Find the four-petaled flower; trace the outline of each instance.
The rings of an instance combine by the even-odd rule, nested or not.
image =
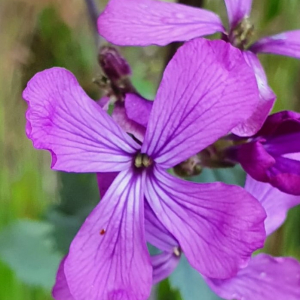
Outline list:
[[[263,245],[265,232],[263,224],[265,213],[259,202],[242,188],[221,183],[200,184],[184,181],[168,174],[166,170],[193,155],[226,134],[252,114],[256,107],[259,98],[256,81],[252,71],[246,63],[240,50],[222,41],[209,41],[198,39],[186,43],[176,54],[165,70],[151,113],[142,146],[123,131],[99,105],[88,97],[70,72],[61,68],[53,68],[36,74],[29,82],[22,95],[29,105],[27,113],[27,134],[36,148],[49,150],[52,155],[52,169],[70,172],[119,172],[100,203],[88,217],[71,244],[69,253],[63,264],[64,273],[71,295],[77,300],[147,300],[152,284],[152,269],[144,232],[144,210],[146,205],[152,210],[153,214],[176,239],[191,265],[205,276],[216,278],[227,278],[233,276],[248,263],[251,253]]]

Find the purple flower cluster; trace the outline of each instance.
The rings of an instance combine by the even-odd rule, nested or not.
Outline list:
[[[128,80],[131,71],[125,60],[114,50],[106,47],[98,57],[105,73],[110,79],[111,87],[106,96],[97,103],[87,96],[71,72],[57,67],[37,73],[29,82],[22,96],[28,103],[26,131],[35,148],[51,151],[52,169],[67,172],[97,172],[101,201],[88,217],[72,242],[68,254],[61,262],[53,291],[53,297],[58,300],[145,300],[149,297],[152,285],[169,276],[176,267],[183,254],[216,294],[226,299],[300,300],[300,264],[292,258],[274,258],[263,253],[250,258],[254,251],[262,247],[266,238],[284,222],[288,209],[300,203],[300,115],[293,112],[283,112],[268,116],[276,97],[267,83],[266,75],[256,56],[257,52],[271,52],[300,58],[300,30],[262,39],[247,48],[252,28],[248,18],[251,7],[250,0],[225,0],[231,28],[226,32],[218,16],[211,12],[182,5],[151,0],[111,0],[98,20],[99,32],[110,42],[121,45],[164,45],[173,41],[187,41],[176,53],[166,68],[154,101],[150,102],[140,96]],[[173,167],[204,151],[220,139],[228,142],[219,153],[223,160],[233,164],[240,163],[248,174],[245,188],[219,182],[202,184],[186,181],[173,175]],[[222,31],[223,40],[210,41],[198,37]],[[117,97],[111,118],[106,110],[111,94]],[[158,255],[149,256],[147,242],[162,251]]]

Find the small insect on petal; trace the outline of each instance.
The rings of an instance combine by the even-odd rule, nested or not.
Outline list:
[[[100,235],[104,235],[106,232],[105,228],[104,230],[103,228],[100,232]]]

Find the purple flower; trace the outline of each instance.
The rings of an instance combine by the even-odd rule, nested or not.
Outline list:
[[[242,188],[221,183],[201,184],[187,182],[170,175],[166,170],[193,155],[227,133],[235,126],[252,114],[256,104],[253,99],[258,98],[256,81],[251,70],[244,60],[239,50],[222,41],[209,41],[198,39],[188,43],[179,50],[165,70],[151,113],[142,146],[123,131],[99,105],[87,96],[71,73],[61,68],[49,69],[35,75],[22,95],[29,105],[26,132],[36,148],[49,150],[52,155],[52,169],[70,172],[119,172],[103,198],[86,220],[71,244],[68,255],[62,267],[71,295],[77,300],[143,300],[148,298],[152,284],[152,268],[149,254],[146,246],[144,217],[146,204],[150,207],[156,217],[176,239],[192,266],[206,277],[227,278],[236,274],[240,268],[246,265],[252,252],[262,246],[265,235],[263,224],[265,213],[258,201]]]
[[[249,16],[251,11],[252,0],[225,0],[229,21],[229,30],[226,32],[219,17],[215,14],[207,10],[196,8],[174,3],[166,3],[161,1],[151,0],[110,0],[105,10],[100,16],[98,20],[98,29],[100,34],[112,43],[120,45],[145,46],[153,44],[162,46],[175,41],[188,41],[188,40],[217,32],[222,32],[223,38],[243,51],[246,60],[253,69],[257,79],[260,93],[260,101],[258,107],[251,117],[242,124],[233,129],[234,133],[241,136],[253,135],[259,130],[272,108],[276,97],[268,85],[264,70],[256,55],[258,53],[271,53],[290,56],[300,58],[300,30],[291,31],[260,39],[256,42],[248,47],[253,31],[253,27],[249,20]]]
[[[247,138],[244,142],[234,135],[230,136],[233,140],[237,141],[237,145],[226,150],[227,156],[232,160],[240,163],[247,173],[257,180],[264,182],[268,182],[282,191],[289,194],[300,195],[300,188],[299,184],[300,178],[300,157],[293,158],[295,153],[300,153],[300,114],[290,111],[282,111],[269,116],[261,129],[256,135]]]

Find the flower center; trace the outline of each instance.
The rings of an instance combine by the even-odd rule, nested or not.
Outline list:
[[[147,154],[143,153],[138,153],[135,157],[134,161],[134,165],[137,169],[146,168],[147,168],[153,164],[153,160]]]
[[[246,47],[249,43],[253,35],[254,31],[254,26],[250,21],[248,17],[246,17],[236,25],[231,32],[229,38],[230,41],[233,45],[242,50],[245,50]]]

